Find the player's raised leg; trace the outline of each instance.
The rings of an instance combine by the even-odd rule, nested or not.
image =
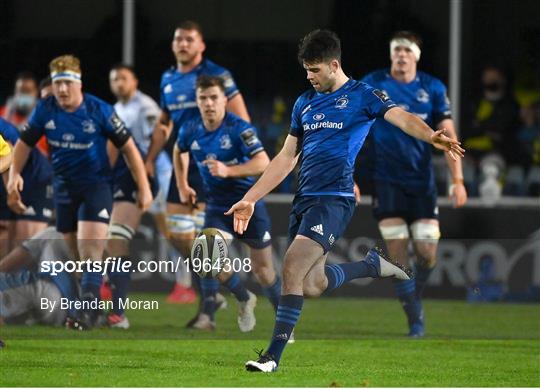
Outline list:
[[[272,372],[276,370],[288,340],[300,316],[304,302],[303,287],[304,279],[312,267],[324,254],[323,249],[321,245],[307,237],[298,234],[287,251],[284,261],[282,279],[283,285],[276,315],[275,324],[271,341],[266,353],[261,354],[257,361],[248,361],[245,368],[250,371]]]

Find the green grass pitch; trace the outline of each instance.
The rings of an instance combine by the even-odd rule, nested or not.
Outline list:
[[[195,312],[196,306],[171,306],[164,303],[164,295],[139,295],[135,297],[160,300],[160,309],[155,311],[127,311],[132,325],[131,330],[103,329],[82,333],[58,328],[34,327],[0,327],[0,336],[8,345],[0,352],[0,386],[266,386],[307,386],[311,387],[344,386],[540,386],[540,307],[536,305],[497,304],[471,305],[464,302],[427,300],[425,306],[427,321],[427,337],[420,340],[410,340],[405,337],[405,318],[397,301],[389,299],[361,299],[327,298],[306,301],[296,332],[297,342],[286,349],[278,373],[266,375],[246,372],[243,367],[244,361],[256,357],[253,348],[266,348],[273,326],[273,312],[267,300],[260,296],[257,311],[257,327],[252,333],[241,334],[236,326],[236,307],[232,298],[228,296],[229,308],[218,313],[218,329],[212,333],[201,333],[185,329],[184,324]]]

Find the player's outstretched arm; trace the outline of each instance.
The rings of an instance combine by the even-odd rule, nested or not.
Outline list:
[[[176,183],[181,199],[185,200],[186,198],[188,204],[195,205],[197,200],[197,195],[194,189],[189,186],[188,179],[189,157],[189,152],[183,152],[176,143],[174,147],[173,154],[173,160],[175,177]]]
[[[137,196],[138,206],[143,210],[147,210],[150,206],[152,202],[152,195],[145,168],[141,155],[136,146],[132,138],[130,138],[120,149],[124,156],[132,176],[138,187]]]
[[[206,160],[202,162],[208,167],[211,174],[214,176],[225,178],[238,178],[254,176],[263,173],[271,161],[265,151],[260,151],[246,162],[241,164],[230,166],[225,165],[223,162],[216,160]]]
[[[445,128],[435,131],[434,131],[422,120],[415,115],[411,114],[399,107],[390,108],[385,114],[383,119],[398,127],[403,131],[416,138],[431,144],[435,147],[444,151],[453,159],[456,159],[464,156],[465,150],[460,147],[460,142],[456,139],[452,139],[445,135]]]
[[[162,111],[161,115],[157,121],[152,134],[148,151],[146,158],[145,165],[146,170],[148,175],[154,177],[155,173],[155,161],[158,155],[165,145],[172,131],[173,124],[167,112]]]
[[[267,194],[283,181],[292,170],[297,162],[299,153],[298,138],[288,134],[282,149],[274,159],[270,163],[260,178],[250,190],[244,195],[243,199],[232,206],[225,214],[228,215],[234,214],[234,228],[237,233],[242,234],[246,230],[254,210],[255,203]]]
[[[453,201],[454,207],[458,208],[465,204],[467,200],[467,192],[464,183],[462,166],[462,162],[460,158],[455,159],[451,158],[447,152],[445,155],[446,161],[452,177],[452,183],[449,188],[449,196]],[[457,135],[453,120],[448,118],[443,120],[437,125],[437,130],[446,129],[446,134],[449,138],[457,140]]]

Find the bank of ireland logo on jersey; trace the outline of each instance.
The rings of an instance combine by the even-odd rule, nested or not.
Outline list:
[[[336,100],[335,108],[339,109],[343,109],[347,107],[349,102],[349,100],[347,97],[347,95],[343,95]]]
[[[164,88],[164,90],[163,88],[164,93],[171,93],[173,91],[172,86],[171,84],[167,84]]]
[[[217,160],[217,155],[213,153],[208,153],[210,154],[207,154],[205,159],[210,160]]]
[[[320,121],[324,119],[325,117],[324,113],[315,113],[317,114],[313,115],[313,119],[316,121]]]

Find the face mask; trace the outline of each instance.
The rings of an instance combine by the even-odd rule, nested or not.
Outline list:
[[[498,92],[501,88],[502,90],[502,84],[501,84],[497,82],[491,82],[493,83],[488,83],[483,85],[484,90],[492,92]]]
[[[26,94],[18,94],[14,96],[13,104],[15,111],[19,114],[25,116],[30,113],[36,102],[36,97],[32,95]]]
[[[503,97],[504,93],[503,85],[501,83],[495,82],[491,82],[493,83],[488,83],[483,85],[484,95],[487,100],[492,101],[497,101],[501,99]]]

